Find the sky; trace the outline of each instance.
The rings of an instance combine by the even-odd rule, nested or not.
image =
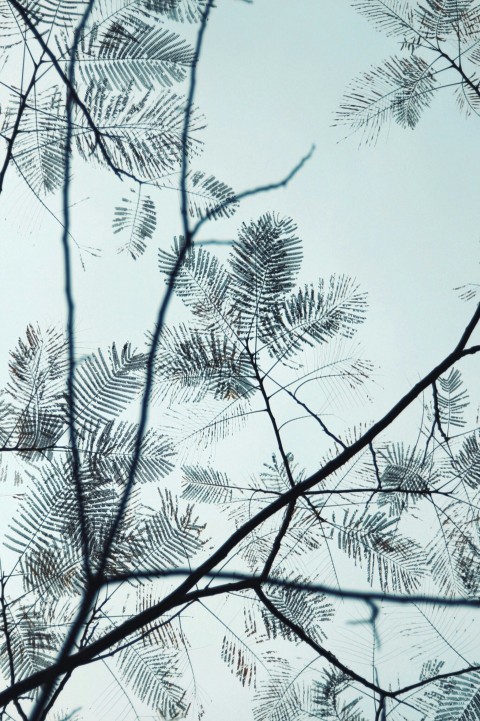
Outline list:
[[[239,224],[270,210],[293,217],[305,246],[301,281],[342,273],[355,277],[369,298],[369,315],[357,338],[363,355],[375,365],[374,382],[369,389],[371,401],[336,411],[344,421],[349,415],[373,421],[455,346],[474,309],[459,299],[455,287],[477,282],[480,257],[478,222],[479,119],[462,117],[447,90],[440,94],[413,132],[392,125],[386,128],[375,145],[361,145],[361,138],[333,124],[343,91],[353,78],[398,50],[393,39],[382,36],[351,8],[348,0],[255,0],[251,5],[235,0],[219,0],[208,27],[198,72],[196,102],[206,118],[203,155],[196,165],[219,177],[238,191],[282,179],[315,144],[313,156],[287,188],[246,200],[233,219],[210,224],[201,238],[232,239]],[[160,200],[158,230],[145,255],[137,261],[116,253],[117,241],[110,229],[113,208],[128,191],[128,184],[76,163],[72,182],[73,233],[81,245],[101,247],[100,258],[85,256],[85,270],[74,251],[74,287],[77,309],[77,339],[79,355],[116,340],[143,344],[146,330],[152,327],[163,286],[157,268],[157,252],[181,232],[177,193],[166,191]],[[0,236],[4,249],[0,271],[0,289],[4,307],[0,363],[3,378],[8,351],[30,321],[45,325],[61,323],[65,317],[59,224],[38,205],[11,170],[0,205]],[[202,671],[206,697],[212,697],[204,720],[250,721],[251,715],[233,678],[223,674],[220,694],[212,691],[219,665],[205,639],[193,651],[202,666],[202,653],[209,659]],[[243,473],[263,455],[267,437],[258,431],[237,448],[235,458]],[[91,699],[90,718],[121,716],[103,699]],[[292,431],[297,447],[304,443],[307,465],[313,469],[318,453],[300,431]],[[414,414],[398,428],[407,435],[417,432]],[[73,688],[84,694],[86,677],[80,675]],[[58,197],[45,201],[57,213]],[[179,308],[173,303],[169,320],[174,321]],[[476,376],[466,363],[466,370],[475,384]],[[354,653],[348,638],[343,645]]]

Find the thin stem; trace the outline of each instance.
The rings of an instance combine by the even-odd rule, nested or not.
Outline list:
[[[156,354],[161,335],[164,327],[165,319],[174,288],[175,281],[192,241],[188,223],[188,217],[186,188],[187,142],[196,84],[196,72],[207,22],[214,0],[209,0],[203,14],[196,45],[193,63],[182,137],[182,205],[181,210],[185,231],[185,238],[173,269],[170,275],[168,286],[158,312],[157,320],[146,364],[146,376],[138,427],[133,454],[126,485],[113,523],[105,544],[103,552],[103,557],[98,570],[98,577],[102,576],[111,548],[116,536],[127,506],[135,480],[137,469],[140,461],[141,451],[148,420],[148,416],[153,384]]]
[[[359,674],[354,671],[343,663],[330,651],[322,646],[308,635],[303,628],[287,617],[282,613],[266,595],[259,586],[255,591],[259,599],[265,606],[269,612],[273,615],[284,625],[288,628],[301,640],[315,651],[320,656],[325,659],[332,665],[347,675],[353,680],[375,692],[382,693],[382,689]]]

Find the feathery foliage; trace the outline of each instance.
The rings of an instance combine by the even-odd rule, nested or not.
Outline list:
[[[453,87],[459,105],[467,114],[478,109],[479,96],[478,81],[478,40],[480,36],[480,6],[476,0],[352,0],[352,5],[380,31],[400,39],[402,54],[385,60],[382,64],[363,73],[351,83],[342,100],[336,115],[336,125],[346,125],[354,131],[362,131],[365,142],[375,142],[382,127],[393,120],[404,128],[414,128],[438,91]],[[457,49],[452,50],[452,40]]]
[[[89,5],[86,0],[26,0],[21,9],[0,0],[0,29],[8,63],[19,59],[17,43],[27,59],[22,90],[9,86],[1,130],[9,161],[37,196],[56,192],[65,184],[68,96],[72,103],[71,137],[76,162],[94,163],[130,182],[114,210],[112,229],[133,259],[139,258],[154,239],[162,191],[181,191],[185,235],[159,250],[159,267],[167,286],[186,307],[183,322],[158,328],[158,347],[136,350],[128,343],[69,358],[72,336],[31,325],[11,353],[8,379],[0,395],[1,480],[14,484],[13,511],[5,539],[6,574],[0,567],[0,671],[10,686],[60,662],[106,660],[120,688],[161,719],[202,717],[188,631],[202,635],[201,612],[217,622],[212,637],[218,656],[243,688],[254,694],[254,721],[363,720],[371,717],[373,696],[375,721],[420,710],[426,721],[474,721],[480,712],[476,665],[435,678],[458,651],[420,603],[405,603],[411,594],[433,593],[447,599],[479,601],[480,435],[468,422],[469,396],[457,367],[429,379],[433,399],[424,402],[420,434],[410,445],[383,438],[360,443],[367,425],[348,426],[338,406],[350,407],[369,377],[373,366],[346,348],[366,318],[367,299],[354,280],[344,274],[301,282],[302,242],[294,220],[271,211],[241,225],[228,255],[197,246],[189,222],[231,218],[239,204],[233,189],[214,175],[190,166],[201,150],[199,132],[205,122],[193,104],[186,128],[184,80],[195,70],[196,54],[177,24],[199,21],[210,4],[203,0],[97,0],[85,25],[78,25]],[[361,76],[347,91],[336,118],[373,139],[391,119],[404,128],[414,128],[438,89],[456,83],[459,104],[477,110],[480,8],[478,0],[353,0],[354,7],[380,30],[400,41],[400,53]],[[391,670],[392,638],[415,626],[385,594],[402,594],[400,607],[431,625],[435,643],[409,647],[405,661]],[[269,461],[255,473],[256,439],[265,426],[270,434]],[[254,441],[240,456],[233,432],[249,422]],[[42,721],[47,721],[70,670],[47,693]],[[316,482],[299,487],[311,474],[311,458],[301,466],[294,461],[308,444],[315,458]],[[145,380],[152,372],[156,408],[149,414]],[[11,712],[25,721],[23,692]],[[215,454],[223,450],[231,470],[218,469]],[[63,647],[67,629],[72,629],[73,645]],[[356,603],[341,596],[356,587]],[[225,529],[229,538],[223,548],[218,540]],[[141,404],[141,423],[131,420]],[[218,593],[227,597],[220,605],[212,602]],[[414,672],[421,681],[409,689]]]

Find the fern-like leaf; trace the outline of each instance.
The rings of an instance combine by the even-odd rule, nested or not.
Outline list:
[[[51,27],[70,28],[79,21],[85,10],[88,5],[88,0],[43,0],[39,3],[38,0],[24,0],[23,4],[25,9],[31,18],[36,23],[49,25]]]
[[[193,52],[189,45],[176,34],[156,24],[140,18],[134,13],[128,15],[123,13],[121,19],[112,21],[108,26],[99,31],[98,26],[90,32],[79,49],[77,60],[80,75],[86,84],[97,84],[105,79],[112,90],[121,91],[130,88],[132,84],[137,88],[151,89],[156,83],[167,88],[185,79],[187,70],[191,66],[193,59]]]
[[[215,399],[232,400],[244,397],[254,389],[254,381],[251,376],[251,369],[248,356],[238,343],[230,343],[228,339],[213,331],[204,332],[181,325],[175,328],[164,331],[157,355],[157,392],[170,395],[178,402],[188,400],[197,402],[209,395]]]
[[[429,64],[419,55],[412,55],[408,58],[400,57],[392,57],[379,67],[373,68],[353,81],[344,96],[336,115],[336,123],[350,126],[354,131],[363,130],[366,143],[375,142],[383,125],[392,119],[404,128],[415,128],[424,110],[430,105],[436,85],[436,77],[431,71]]]
[[[474,514],[467,522],[465,518],[460,526],[456,520],[458,516],[459,503],[453,502],[444,508],[438,518],[439,529],[427,546],[427,560],[433,578],[439,586],[441,593],[447,596],[457,595],[459,596],[476,597],[480,587],[480,576],[478,572],[480,557],[480,552],[475,530],[478,526],[478,514]]]
[[[479,687],[480,679],[480,675],[477,670],[467,675],[463,675],[456,678],[447,679],[441,683],[442,700],[435,717],[435,721],[476,721],[480,715],[480,691]]]
[[[194,218],[207,217],[214,220],[225,217],[229,217],[235,213],[238,207],[238,202],[233,191],[227,184],[213,176],[199,170],[189,170],[186,175],[185,182],[185,187],[187,195],[187,211]],[[166,189],[172,189],[180,191],[181,183],[180,173],[170,173],[162,177],[158,178],[155,182],[156,187]]]
[[[363,322],[367,306],[365,293],[360,292],[355,281],[347,276],[331,277],[326,285],[321,278],[316,286],[310,285],[299,289],[294,295],[276,304],[259,324],[260,335],[271,355],[286,362],[303,348],[326,342],[335,336],[352,337],[358,325]]]
[[[85,453],[92,477],[102,480],[110,479],[122,485],[128,477],[135,449],[138,425],[124,422],[116,424],[111,421],[104,425],[100,425],[92,432],[87,435],[86,448],[80,447]],[[145,435],[142,444],[136,472],[136,480],[141,483],[157,482],[173,469],[172,459],[173,449],[170,442],[156,429],[149,429]]]
[[[454,467],[459,479],[467,484],[470,488],[477,489],[480,485],[480,436],[474,433],[468,436],[464,442],[461,449],[457,455],[454,462]]]
[[[221,650],[221,658],[244,687],[256,687],[257,669],[257,656],[246,642],[244,641],[231,630],[227,630],[223,638]]]
[[[278,610],[285,616],[303,629],[312,638],[318,640],[325,637],[325,632],[323,626],[333,617],[333,608],[323,595],[301,591],[297,591],[291,588],[277,588],[269,591],[269,598]],[[295,633],[264,608],[261,609],[267,638],[274,639],[278,637],[297,642],[298,638]],[[304,580],[298,577],[292,581]]]
[[[178,257],[185,239],[181,238],[175,240],[172,251],[159,250],[159,270],[166,275],[166,281],[169,282],[176,269],[175,282],[175,291],[185,304],[202,323],[208,329],[218,328],[226,332],[230,337],[235,334],[232,323],[231,299],[229,295],[229,277],[224,267],[212,253],[203,248],[193,247],[188,249],[182,264],[177,271],[176,266]]]
[[[450,34],[465,40],[479,34],[480,9],[477,0],[425,0],[416,11],[421,20],[422,35],[438,40],[445,40]]]
[[[242,225],[230,256],[231,276],[230,283],[232,294],[235,298],[235,307],[238,317],[237,323],[243,335],[252,332],[255,319],[264,315],[292,289],[301,264],[302,256],[300,239],[296,236],[296,227],[291,219],[278,217],[270,212],[260,217],[258,221]]]
[[[185,703],[185,691],[174,681],[180,674],[178,667],[178,655],[175,650],[136,644],[121,651],[119,655],[118,662],[122,676],[140,699],[163,719],[167,721],[184,717],[187,707]]]
[[[189,505],[182,513],[177,499],[167,492],[162,492],[160,496],[161,502],[161,510],[147,515],[139,521],[138,530],[138,537],[143,548],[143,563],[149,568],[174,568],[191,562],[202,548],[204,541],[201,535],[203,528],[193,515],[193,507]]]
[[[201,19],[206,7],[206,0],[141,0],[144,11],[148,13],[158,13],[163,15],[174,21],[181,22],[197,22]]]
[[[317,717],[327,721],[364,721],[364,717],[358,707],[362,697],[357,696],[349,700],[345,693],[348,689],[351,681],[349,676],[340,671],[334,670],[324,670],[322,680],[314,682],[313,698]]]
[[[119,354],[114,343],[109,350],[106,358],[100,348],[97,353],[89,356],[78,366],[75,379],[76,384],[77,412],[82,419],[83,423],[103,421],[110,420],[117,417],[138,395],[142,389],[145,364],[145,356],[134,352],[129,344],[125,344]]]
[[[63,333],[54,328],[49,328],[43,331],[37,326],[28,325],[24,339],[19,339],[17,346],[10,354],[9,372],[10,378],[2,396],[11,417],[5,419],[8,423],[5,429],[8,433],[9,444],[33,449],[37,447],[46,449],[52,445],[64,427],[66,416],[65,392],[67,364],[66,343]]]
[[[20,28],[15,16],[15,12],[8,0],[0,0],[0,48],[7,49],[17,44],[22,40],[22,36]]]
[[[431,460],[426,459],[420,454],[402,444],[393,444],[376,453],[378,460],[382,459],[383,465],[380,476],[382,488],[386,493],[379,494],[377,501],[380,506],[388,506],[392,516],[398,517],[404,511],[426,494],[438,479]]]
[[[359,13],[365,17],[379,30],[387,34],[411,40],[418,38],[418,32],[415,28],[415,15],[411,5],[407,0],[351,0],[353,6]]]
[[[465,423],[465,419],[463,413],[468,404],[468,393],[464,387],[460,371],[456,369],[450,369],[448,376],[442,376],[437,380],[441,390],[438,394],[438,403],[440,415],[440,420],[445,429],[447,436],[449,435],[451,427],[464,427]]]
[[[206,468],[199,466],[186,466],[182,468],[183,474],[183,490],[182,494],[184,498],[190,501],[197,501],[206,503],[221,504],[228,504],[232,499],[234,488],[230,479],[226,474],[211,468]]]
[[[112,226],[114,233],[122,233],[127,236],[126,242],[119,248],[118,252],[128,251],[134,261],[145,252],[148,242],[153,236],[157,223],[155,204],[149,195],[142,195],[142,187],[138,191],[132,190],[134,198],[122,197],[122,205],[116,206]]]
[[[270,670],[268,680],[260,685],[255,696],[253,711],[254,721],[302,721],[307,717],[313,717],[313,711],[312,696],[309,688],[304,684],[299,676],[298,672],[294,672],[284,660],[276,658],[275,667]]]
[[[54,191],[61,185],[63,179],[65,160],[65,99],[58,86],[49,89],[37,92],[34,104],[28,104],[22,116],[19,134],[15,143],[13,154],[14,163],[19,173],[27,180],[33,191],[41,195],[45,195]],[[15,122],[18,109],[18,103],[11,103],[5,116],[2,130],[9,135]]]
[[[111,92],[108,87],[108,82],[99,83],[91,83],[85,95],[86,101],[98,130],[102,135],[105,147],[111,160],[119,167],[143,180],[154,180],[168,171],[177,170],[185,151],[190,156],[199,150],[199,141],[195,139],[194,133],[200,129],[201,124],[195,110],[191,116],[190,134],[185,147],[182,141],[184,118],[184,99],[166,90],[160,94],[149,90],[137,97],[132,92],[131,86],[122,92]],[[102,163],[106,162],[99,152],[97,140],[82,115],[78,113],[74,129],[74,133],[79,151],[83,157],[91,162],[92,156]]]
[[[377,578],[382,589],[409,592],[416,589],[427,570],[426,561],[421,546],[411,539],[401,536],[396,529],[396,519],[389,519],[382,512],[370,513],[366,512],[362,513],[345,511],[342,524],[335,524],[337,531],[338,547],[350,557],[356,564],[366,568],[368,581],[373,584]]]
[[[24,603],[8,604],[6,613],[7,617],[7,625],[16,679],[24,678],[52,664],[58,651],[59,641],[53,629],[48,627],[42,614],[33,606],[28,606]],[[6,678],[10,678],[9,657],[5,637],[0,644],[0,667]]]

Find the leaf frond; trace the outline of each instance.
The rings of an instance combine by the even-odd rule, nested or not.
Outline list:
[[[426,61],[420,55],[412,55],[406,58],[394,56],[379,66],[371,69],[354,80],[346,91],[336,115],[336,124],[348,125],[354,131],[362,130],[365,143],[374,143],[377,139],[381,129],[388,121],[393,120],[403,128],[415,128],[424,110],[430,105],[437,83],[435,75]]]
[[[128,252],[134,260],[140,257],[145,251],[149,240],[153,237],[157,224],[157,217],[155,205],[150,195],[143,195],[141,188],[136,191],[132,190],[134,197],[122,197],[122,204],[116,207],[112,223],[112,229],[115,234],[122,233],[127,237],[126,242],[119,248],[118,252]]]

